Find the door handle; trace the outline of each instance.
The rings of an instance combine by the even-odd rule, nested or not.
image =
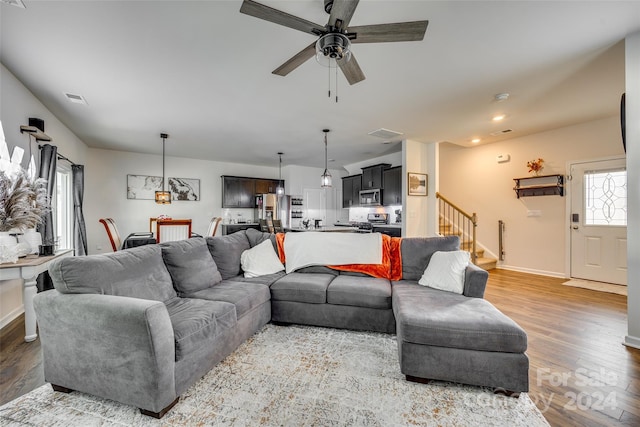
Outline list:
[[[580,228],[577,226],[573,226],[571,227],[575,230],[578,230]]]

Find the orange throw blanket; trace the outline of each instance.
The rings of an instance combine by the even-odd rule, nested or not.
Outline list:
[[[385,278],[391,280],[402,280],[402,274],[401,243],[401,238],[389,236],[382,234],[383,255],[382,264],[352,264],[348,265],[326,266],[336,270],[362,273],[379,278]],[[277,233],[276,238],[279,258],[283,265],[286,261],[284,246],[285,233]]]

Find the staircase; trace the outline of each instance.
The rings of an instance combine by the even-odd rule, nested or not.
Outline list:
[[[461,245],[461,249],[470,252],[472,262],[476,265],[485,270],[490,270],[496,268],[497,260],[494,258],[485,257],[484,249],[478,248],[476,236],[477,218],[476,213],[470,214],[466,213],[441,195],[440,193],[435,193],[438,200],[439,220],[439,234],[444,236],[455,235],[460,236]]]

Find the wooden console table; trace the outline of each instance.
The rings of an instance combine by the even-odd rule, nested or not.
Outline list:
[[[0,281],[18,279],[22,280],[23,284],[23,301],[25,316],[25,341],[28,342],[34,341],[37,337],[36,326],[36,318],[33,303],[33,299],[37,292],[36,281],[39,274],[48,270],[50,263],[55,259],[73,255],[73,249],[59,250],[55,255],[49,256],[44,256],[30,255],[20,259],[15,263],[6,263],[0,264]]]

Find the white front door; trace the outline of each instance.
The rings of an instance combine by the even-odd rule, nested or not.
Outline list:
[[[571,226],[571,277],[625,285],[627,284],[627,186],[626,165],[625,158],[572,164],[570,168],[571,212],[570,222]]]

